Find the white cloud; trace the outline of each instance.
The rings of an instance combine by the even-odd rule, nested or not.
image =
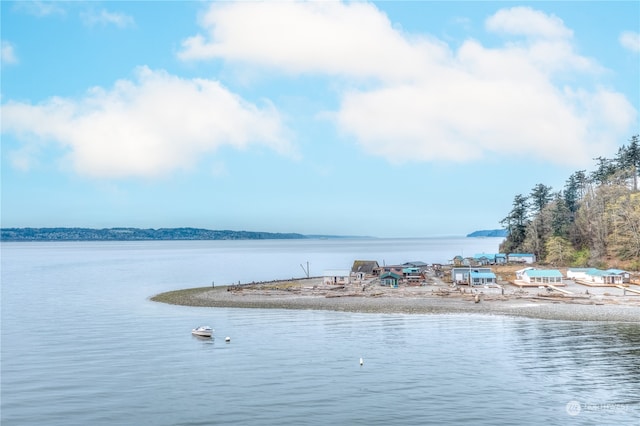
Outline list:
[[[619,40],[620,44],[625,48],[633,52],[640,52],[640,33],[632,31],[625,31],[620,35]]]
[[[570,29],[566,28],[562,20],[554,15],[550,16],[540,11],[535,10],[529,7],[514,7],[509,9],[502,9],[486,20],[485,25],[488,30],[495,32],[539,38],[546,38],[555,39],[570,38],[574,35]]]
[[[90,26],[103,25],[101,26],[114,25],[120,28],[122,28],[135,25],[133,17],[125,14],[114,12],[110,12],[104,9],[103,9],[98,12],[94,11],[84,12],[79,15],[85,25]]]
[[[67,160],[81,175],[104,178],[153,177],[193,166],[201,155],[214,151],[223,146],[245,149],[253,145],[263,145],[284,155],[295,155],[295,149],[288,140],[278,112],[269,104],[259,107],[242,100],[215,81],[203,79],[188,80],[143,67],[137,71],[137,81],[122,80],[117,82],[112,89],[93,88],[80,100],[54,98],[38,105],[13,102],[2,105],[3,132],[11,133],[26,142],[22,152],[13,154],[23,168],[29,162],[26,157],[33,150],[33,146],[44,141],[56,141],[68,154]]]
[[[466,40],[456,52],[443,42],[424,35],[417,37],[398,31],[384,14],[371,4],[326,2],[225,2],[213,4],[200,22],[206,32],[184,40],[180,57],[185,60],[220,59],[294,73],[309,73],[350,78],[351,89],[341,95],[340,108],[331,114],[340,130],[354,137],[365,151],[395,161],[469,161],[495,154],[512,154],[527,158],[538,158],[562,164],[585,165],[595,156],[610,151],[636,120],[636,111],[624,96],[611,90],[591,86],[579,87],[580,73],[596,79],[603,69],[598,63],[577,53],[572,44],[573,32],[557,17],[526,7],[517,7],[500,10],[485,21],[486,30],[503,34],[506,42],[502,47],[488,48],[476,41]],[[564,87],[556,81],[569,75],[575,87]]]
[[[196,35],[185,40],[179,57],[184,60],[196,60],[222,58],[226,60],[255,63],[293,73],[315,73],[387,79],[413,78],[427,71],[431,63],[445,59],[449,49],[443,43],[427,38],[410,38],[395,30],[387,17],[370,4],[358,2],[345,4],[338,2],[222,2],[213,4],[200,22],[206,31],[206,35]]]
[[[14,45],[6,41],[2,41],[1,46],[1,63],[4,65],[18,64],[18,59],[15,53]]]

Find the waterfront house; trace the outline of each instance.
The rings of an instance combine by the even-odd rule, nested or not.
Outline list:
[[[425,277],[424,276],[421,268],[417,267],[407,267],[402,269],[402,273],[403,277],[410,283],[417,283],[423,281]]]
[[[507,262],[507,255],[503,253],[497,253],[495,256],[495,263],[498,264],[506,264]]]
[[[525,283],[533,284],[537,283],[542,284],[546,284],[563,285],[563,278],[562,274],[559,270],[545,269],[535,269],[531,268],[523,271],[521,275],[521,280],[527,282]]]
[[[357,260],[352,264],[351,275],[354,279],[361,281],[368,277],[372,277],[378,274],[379,269],[379,265],[377,261]]]
[[[458,255],[453,258],[451,263],[455,266],[462,266],[463,264],[463,257],[459,255]]]
[[[402,279],[402,275],[398,274],[394,272],[386,272],[380,275],[380,279],[381,285],[388,286],[393,288],[397,288],[399,283]]]
[[[570,268],[567,272],[567,277],[576,280],[594,284],[617,285],[630,282],[630,274],[626,271],[616,269],[600,270],[596,268]]]
[[[487,265],[496,263],[495,261],[496,255],[494,254],[489,254],[483,253],[481,254],[475,254],[473,257],[475,264],[480,265]]]
[[[478,285],[496,282],[496,277],[490,268],[455,267],[451,269],[451,279],[454,284],[473,284]],[[477,281],[474,281],[473,278],[477,278]]]
[[[536,262],[536,258],[534,254],[526,253],[511,253],[507,255],[507,260],[508,262],[517,263],[525,263],[529,264],[534,263]]]
[[[350,283],[350,270],[325,270],[323,276],[323,283],[326,285],[345,285]]]

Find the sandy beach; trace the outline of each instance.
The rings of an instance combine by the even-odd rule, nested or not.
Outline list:
[[[228,286],[194,288],[163,293],[152,297],[154,301],[186,306],[276,309],[305,309],[371,313],[434,314],[459,314],[463,313],[516,316],[543,319],[582,321],[611,321],[640,323],[640,295],[623,295],[620,289],[592,290],[588,293],[570,295],[538,288],[524,289],[509,285],[492,288],[470,289],[466,286],[456,287],[439,282],[418,286],[403,286],[391,288],[373,284],[361,283],[342,286],[324,286],[321,278],[306,279]],[[618,290],[620,295],[612,291]]]

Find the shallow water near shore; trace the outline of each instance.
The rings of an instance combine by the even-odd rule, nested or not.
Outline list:
[[[300,264],[310,263],[311,274],[320,275],[323,269],[348,269],[355,258],[390,263],[410,261],[443,262],[457,253],[495,252],[500,239],[433,239],[383,240],[228,241],[92,243],[2,243],[2,294],[1,425],[107,425],[324,424],[484,424],[488,425],[541,424],[553,425],[634,424],[640,423],[640,325],[625,323],[572,322],[476,315],[415,315],[346,313],[342,312],[182,307],[150,302],[148,297],[164,291],[182,288],[297,277],[303,274]],[[217,329],[213,340],[192,337],[190,329],[205,323]]]

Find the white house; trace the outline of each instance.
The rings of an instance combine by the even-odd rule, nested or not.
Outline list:
[[[567,277],[570,278],[596,284],[615,285],[621,284],[630,281],[630,274],[626,271],[615,269],[601,270],[594,268],[572,268],[567,271]]]
[[[350,283],[350,270],[339,270],[325,270],[323,274],[323,283],[327,285],[342,285]]]
[[[536,258],[534,254],[526,253],[511,253],[507,255],[507,258],[508,262],[521,263],[525,263],[529,264],[534,263],[536,262]]]

